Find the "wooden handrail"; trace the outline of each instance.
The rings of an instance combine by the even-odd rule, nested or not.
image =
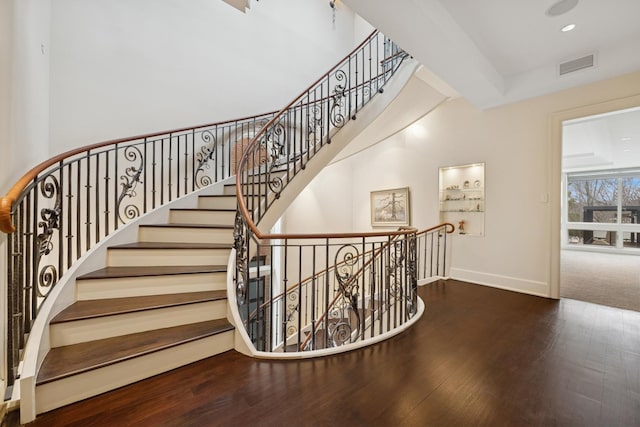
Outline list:
[[[341,294],[339,292],[334,298],[331,303],[317,321],[316,326],[306,338],[299,348],[303,350],[311,339],[316,333],[320,325],[327,315],[328,313],[333,307]],[[364,272],[365,268],[370,265],[377,256],[385,249],[390,245],[393,239],[388,241],[382,246],[375,251],[376,253],[371,257],[360,267],[356,273],[348,279],[348,284],[350,284],[359,277],[360,274]],[[338,268],[335,265],[334,268]]]
[[[418,235],[422,235],[440,228],[444,227],[448,229],[445,233],[449,234],[453,233],[455,230],[455,226],[451,223],[445,222],[424,230],[416,233]]]
[[[327,272],[346,262],[344,261],[335,266],[329,267],[322,270],[317,273],[306,278],[284,291],[273,297],[268,302],[264,302],[259,308],[263,308],[292,291],[302,286],[314,278]],[[444,227],[448,229],[445,233],[450,234],[455,231],[455,226],[450,223],[442,223],[416,233],[416,237]],[[367,235],[367,233],[344,233],[339,235],[345,237],[362,237]],[[293,235],[297,238],[308,238],[305,236],[327,236],[327,234],[317,235],[310,234],[306,235]],[[415,230],[409,227],[403,227],[398,231],[409,230]],[[290,236],[292,235],[275,234],[270,236]],[[257,309],[251,314],[250,319],[257,313]],[[364,253],[363,256],[373,251],[371,250]],[[397,234],[393,237],[396,237],[403,234]]]
[[[450,223],[442,223],[422,231],[416,233],[417,236],[431,232],[443,227],[451,229],[446,233],[452,233],[456,228]],[[373,259],[387,247],[388,247],[391,242],[389,241],[383,246],[377,249],[377,253],[366,262],[350,280],[351,281],[371,263]],[[336,295],[327,309],[320,317],[317,321],[316,326],[318,326],[324,319],[328,312],[333,306],[337,300],[340,294]],[[304,349],[310,340],[313,335],[315,335],[316,331],[312,331],[312,333],[307,336],[305,340],[300,346],[300,350]],[[337,265],[332,268],[337,268]],[[371,250],[366,253],[372,252]],[[303,282],[299,284],[301,286]]]
[[[276,114],[276,111],[230,120],[188,127],[179,128],[171,130],[142,134],[137,136],[114,139],[81,147],[67,151],[42,162],[34,167],[24,174],[0,200],[0,231],[7,234],[15,232],[15,228],[11,220],[11,211],[14,203],[20,196],[26,187],[44,171],[48,168],[66,159],[85,152],[125,142],[149,139],[154,137],[217,126],[226,125],[251,119]]]
[[[273,304],[274,302],[299,288],[301,288],[306,284],[315,278],[328,272],[335,269],[347,261],[343,261],[333,266],[328,267],[304,279],[282,292],[274,296],[268,301],[263,303],[249,315],[249,320],[256,316],[258,310],[263,309],[268,306]],[[455,231],[454,225],[450,223],[442,223],[418,232],[416,232],[416,236],[420,236],[444,227],[447,233],[449,234]],[[310,338],[308,335],[307,337],[300,347],[302,349],[307,345]],[[389,243],[388,241],[385,245],[377,249],[376,257]],[[319,324],[324,318],[326,313],[325,311],[317,321]],[[330,309],[334,304],[337,299],[337,295],[329,305]],[[401,227],[400,230],[414,230],[409,227]],[[363,253],[363,257],[375,250],[373,249]],[[369,260],[359,271],[359,272],[371,262]]]
[[[249,319],[252,319],[257,314],[258,310],[262,309],[269,305],[273,305],[274,302],[292,292],[296,289],[303,286],[315,278],[337,268],[342,265],[347,263],[349,261],[342,261],[337,264],[330,267],[325,268],[316,273],[312,275],[307,277],[289,288],[273,297],[268,301],[263,303],[250,314]],[[362,254],[363,259],[367,254],[369,254],[374,250],[368,250]]]

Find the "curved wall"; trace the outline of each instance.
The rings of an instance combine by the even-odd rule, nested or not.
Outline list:
[[[242,117],[280,109],[352,49],[354,41],[354,14],[343,6],[337,11],[335,25],[332,20],[332,10],[325,0],[288,1],[280,0],[253,2],[246,14],[219,0],[136,0],[56,0],[52,5],[51,108],[51,148],[56,153],[75,147],[104,140]]]

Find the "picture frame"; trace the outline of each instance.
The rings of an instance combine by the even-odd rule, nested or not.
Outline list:
[[[370,195],[371,223],[371,227],[398,227],[410,225],[410,196],[409,187],[372,191]]]

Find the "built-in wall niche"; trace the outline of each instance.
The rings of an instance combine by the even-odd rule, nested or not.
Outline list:
[[[464,165],[444,167],[439,169],[439,195],[440,217],[441,222],[450,222],[456,227],[455,233],[461,235],[484,236],[485,206],[485,163],[475,163]]]

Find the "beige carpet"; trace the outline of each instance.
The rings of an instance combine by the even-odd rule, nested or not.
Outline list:
[[[560,293],[562,297],[580,300],[610,306],[640,311],[640,254],[624,255],[563,250],[561,257],[561,278]]]

